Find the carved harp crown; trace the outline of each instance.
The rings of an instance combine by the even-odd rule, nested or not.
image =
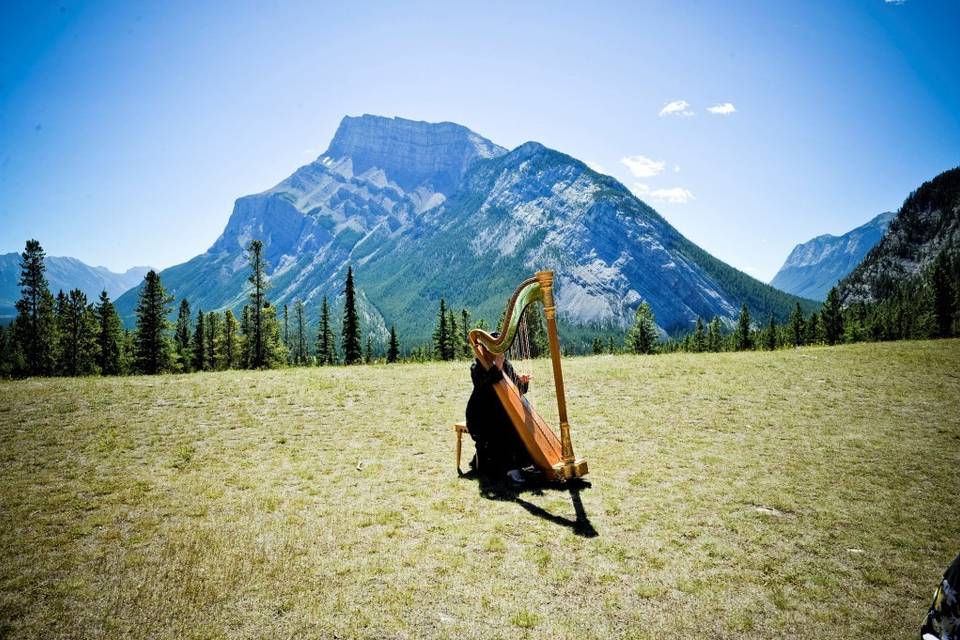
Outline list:
[[[497,365],[491,356],[506,352],[514,341],[524,310],[534,302],[543,303],[558,407],[560,438],[556,435],[530,405],[522,398],[510,379],[506,377],[494,385],[497,395],[536,465],[552,480],[564,480],[585,475],[587,471],[587,462],[574,456],[566,410],[553,291],[554,272],[541,271],[522,282],[511,297],[504,314],[503,322],[497,337],[479,329],[473,329],[468,333],[469,342],[478,360],[488,369]]]

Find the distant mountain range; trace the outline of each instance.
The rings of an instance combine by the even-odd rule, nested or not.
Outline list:
[[[883,299],[894,293],[902,282],[924,272],[942,250],[960,251],[960,166],[944,172],[922,185],[907,198],[880,242],[870,250],[861,263],[839,284],[842,303],[847,304],[862,301],[868,302]]]
[[[167,291],[206,311],[241,307],[247,301],[248,275],[245,248],[251,239],[262,239],[270,269],[270,299],[280,306],[302,298],[314,319],[324,294],[338,307],[347,265],[355,266],[363,329],[381,340],[392,322],[409,345],[429,340],[441,295],[455,308],[467,307],[474,315],[495,322],[516,285],[534,271],[547,268],[557,271],[557,302],[561,320],[567,325],[621,330],[631,323],[636,307],[649,301],[661,329],[668,332],[691,328],[698,316],[708,319],[715,315],[731,322],[745,302],[757,319],[772,314],[783,320],[799,300],[806,310],[814,305],[756,280],[722,262],[692,243],[615,179],[590,170],[583,162],[530,141],[510,151],[457,124],[424,122],[366,115],[344,118],[327,151],[270,190],[238,199],[223,233],[205,253],[160,273]],[[129,325],[132,321],[138,291],[133,290],[120,297],[116,306]]]
[[[55,295],[61,288],[64,292],[78,288],[85,293],[89,301],[93,302],[104,289],[112,299],[138,285],[150,269],[149,267],[134,267],[122,273],[115,273],[102,266],[92,267],[75,258],[69,257],[53,257],[47,256],[45,260],[47,281],[51,290]],[[21,257],[19,253],[0,254],[0,321],[7,321],[16,316],[15,302],[20,298],[21,293],[19,285]]]
[[[830,289],[851,272],[881,239],[896,214],[891,211],[879,215],[868,222],[840,236],[825,234],[798,245],[792,250],[784,264],[771,281],[771,285],[781,290],[798,296],[823,301]]]

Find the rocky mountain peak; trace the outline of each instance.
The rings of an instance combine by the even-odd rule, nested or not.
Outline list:
[[[373,168],[383,170],[387,178],[407,191],[413,191],[420,186],[428,186],[434,191],[448,195],[453,192],[467,169],[476,159],[495,157],[504,154],[506,150],[461,125],[449,122],[433,123],[365,114],[358,117],[344,116],[327,151],[324,155],[334,161],[346,158],[351,159],[354,176]]]

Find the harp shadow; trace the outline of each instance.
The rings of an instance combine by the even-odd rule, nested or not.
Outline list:
[[[563,483],[555,483],[528,481],[521,485],[515,485],[509,481],[494,479],[471,470],[459,477],[478,481],[480,495],[490,500],[514,502],[531,514],[552,523],[569,528],[574,534],[588,538],[597,537],[599,534],[590,521],[582,502],[580,494],[583,490],[591,488],[591,483],[580,478],[575,478]],[[548,492],[568,492],[576,515],[574,519],[555,514],[523,498],[525,494],[541,496]]]

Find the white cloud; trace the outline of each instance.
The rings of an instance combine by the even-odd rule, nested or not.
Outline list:
[[[586,161],[585,163],[589,168],[598,173],[607,174],[607,170],[601,164],[591,161]]]
[[[684,100],[677,100],[668,103],[663,107],[659,113],[659,116],[671,116],[689,117],[694,115],[694,112],[689,108],[690,104]]]
[[[662,172],[665,166],[665,161],[657,161],[642,155],[635,155],[621,158],[621,161],[635,177],[643,178],[654,176]]]
[[[737,111],[732,103],[727,102],[712,106],[707,108],[707,111],[713,114],[720,115],[729,115]]]
[[[630,188],[636,197],[647,198],[655,201],[666,202],[676,204],[684,204],[695,198],[694,194],[687,189],[680,187],[652,189],[646,184],[635,182]]]
[[[675,164],[673,170],[675,173],[679,173],[680,172],[680,168],[679,165]]]
[[[885,0],[883,1],[887,4],[899,5],[902,5],[906,3],[906,0]]]

